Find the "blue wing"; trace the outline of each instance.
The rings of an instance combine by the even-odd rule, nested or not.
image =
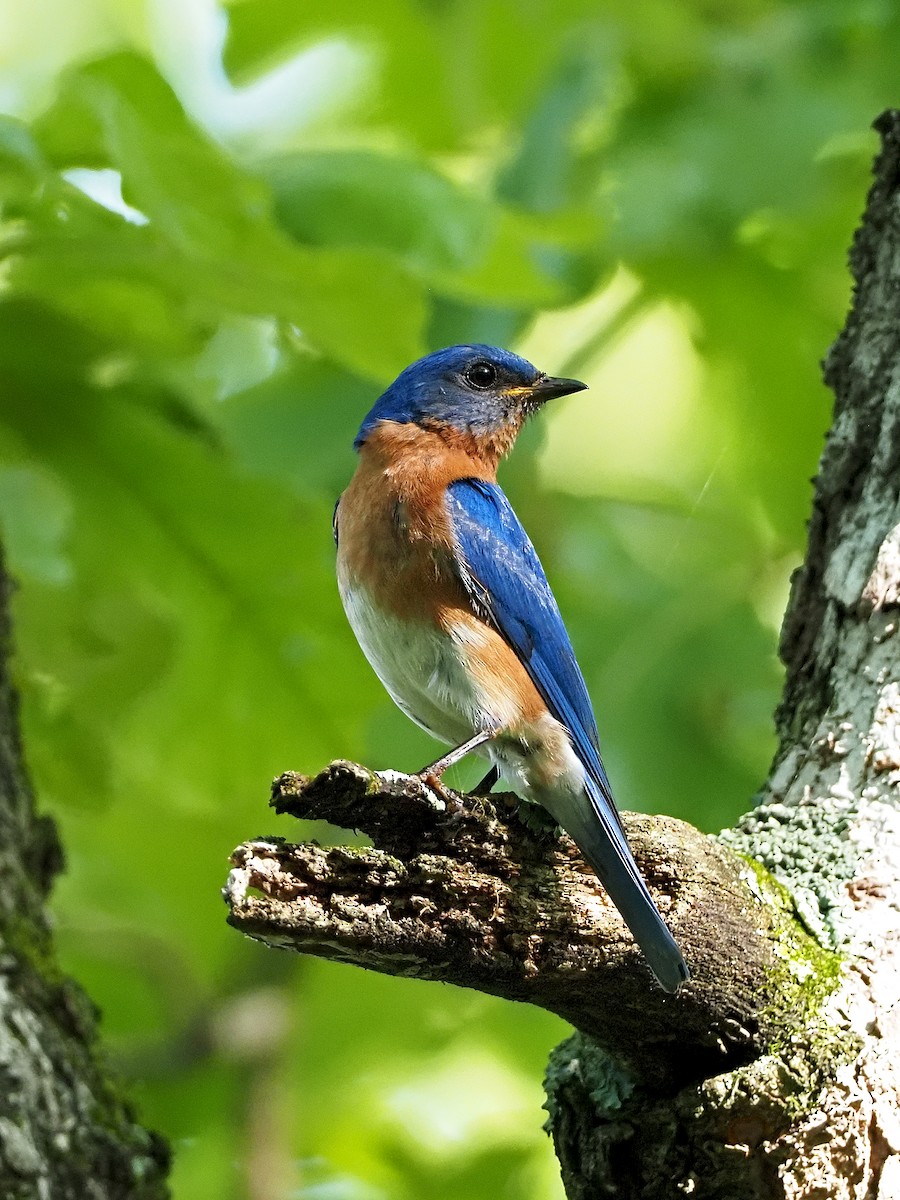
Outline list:
[[[591,864],[643,950],[656,977],[666,990],[674,993],[691,976],[680,951],[657,908],[633,859],[600,757],[597,728],[589,697],[560,613],[536,553],[504,493],[496,484],[467,478],[448,485],[445,501],[457,547],[456,567],[472,604],[485,619],[490,620],[516,653],[552,714],[566,728],[585,771],[585,795],[591,806],[586,812],[577,805],[560,818]]]
[[[556,601],[531,542],[500,486],[477,479],[461,479],[448,485],[445,501],[461,557],[461,576],[472,601],[483,615],[490,619],[517,654],[551,712],[569,731],[576,753],[615,813],[611,788],[600,758],[597,726],[588,693]]]

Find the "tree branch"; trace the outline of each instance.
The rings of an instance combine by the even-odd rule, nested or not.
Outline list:
[[[454,983],[552,1010],[611,1050],[656,1087],[710,1074],[748,1060],[782,1032],[791,990],[777,965],[789,919],[771,887],[768,899],[761,894],[758,876],[743,859],[683,822],[626,813],[627,830],[639,864],[696,972],[693,982],[675,998],[657,988],[623,922],[569,838],[533,832],[517,814],[517,798],[503,795],[473,802],[449,792],[445,801],[416,777],[338,762],[313,779],[289,773],[274,781],[273,804],[278,812],[365,831],[375,844],[366,850],[261,840],[238,847],[227,889],[232,926],[269,944],[396,974]]]

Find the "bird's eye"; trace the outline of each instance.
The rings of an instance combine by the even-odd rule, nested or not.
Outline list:
[[[497,379],[497,371],[494,365],[485,361],[480,361],[473,364],[466,370],[465,377],[467,383],[473,387],[480,389],[487,389],[494,385]]]

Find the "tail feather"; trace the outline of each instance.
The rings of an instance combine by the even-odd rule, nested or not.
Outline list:
[[[589,806],[582,801],[552,813],[574,840],[597,875],[642,951],[656,979],[665,991],[675,994],[690,977],[690,971],[674,938],[658,910],[640,873],[622,830],[618,815],[588,775],[585,785]]]

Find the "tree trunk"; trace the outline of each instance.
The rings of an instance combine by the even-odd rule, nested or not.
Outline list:
[[[578,1035],[555,1051],[548,1076],[553,1131],[569,1196],[807,1198],[896,1200],[900,1195],[900,718],[900,639],[896,638],[900,592],[900,113],[890,111],[876,123],[884,141],[865,215],[850,256],[855,288],[852,311],[825,364],[825,378],[836,394],[834,416],[817,477],[806,560],[794,579],[780,646],[788,677],[776,720],[780,743],[760,804],[721,840],[760,861],[788,889],[800,918],[822,944],[840,951],[843,961],[836,988],[816,1012],[799,1015],[792,1035],[745,1068],[701,1081],[672,1095],[655,1095],[638,1081],[620,1106],[603,1077],[609,1068]]]
[[[102,1061],[97,1043],[95,1010],[79,988],[61,974],[55,962],[44,904],[54,877],[63,861],[53,821],[36,815],[23,764],[17,721],[17,706],[7,669],[10,645],[7,605],[9,586],[0,563],[0,881],[0,1196],[5,1200],[163,1200],[169,1193],[165,1183],[169,1154],[160,1137],[141,1128]]]
[[[569,1197],[776,1199],[900,1199],[900,684],[896,636],[900,599],[900,112],[879,119],[883,143],[868,207],[850,257],[856,285],[852,312],[825,365],[837,402],[817,481],[806,562],[795,577],[781,645],[788,676],[777,719],[780,745],[761,803],[716,842],[671,819],[625,818],[637,857],[691,965],[695,979],[675,998],[657,990],[615,914],[565,837],[554,843],[523,826],[502,796],[466,808],[459,797],[434,795],[419,779],[338,763],[313,781],[289,773],[275,782],[276,809],[366,830],[373,850],[293,846],[276,839],[239,846],[227,891],[231,924],[264,942],[390,972],[446,980],[549,1008],[570,1020],[577,1032],[553,1053],[547,1075],[549,1122]]]

